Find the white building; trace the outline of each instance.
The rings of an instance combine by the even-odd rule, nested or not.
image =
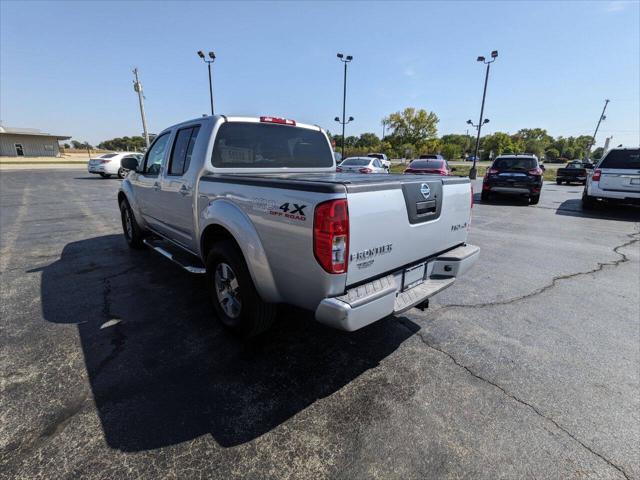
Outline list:
[[[40,157],[47,156],[54,157],[59,156],[59,140],[67,140],[71,138],[70,136],[63,136],[44,133],[37,129],[27,128],[16,128],[0,126],[0,156],[17,157]]]

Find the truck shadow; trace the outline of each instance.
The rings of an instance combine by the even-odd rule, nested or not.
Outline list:
[[[391,319],[385,319],[357,332],[349,334],[329,329],[315,323],[309,313],[286,308],[274,329],[251,341],[241,341],[220,327],[213,317],[202,278],[188,274],[149,251],[131,252],[120,235],[108,235],[71,243],[65,246],[60,259],[42,269],[41,297],[44,318],[51,323],[76,323],[94,400],[108,446],[124,451],[139,451],[177,444],[209,433],[222,447],[230,447],[250,441],[268,432],[321,398],[331,395],[388,356],[419,328],[416,324],[402,325]]]
[[[569,199],[562,202],[556,209],[556,215],[583,217],[584,218],[595,218],[605,220],[611,220],[637,222],[640,220],[640,207],[628,205],[600,205],[596,208],[592,210],[584,210],[582,206],[582,202],[580,198],[577,199]]]

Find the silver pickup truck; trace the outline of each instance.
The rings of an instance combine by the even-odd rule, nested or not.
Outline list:
[[[245,336],[261,332],[273,322],[276,304],[290,304],[313,311],[318,322],[351,332],[384,317],[415,307],[426,308],[430,297],[449,286],[477,260],[480,248],[466,244],[473,200],[469,179],[456,177],[337,173],[330,143],[322,128],[275,117],[248,118],[217,115],[188,121],[166,129],[158,135],[139,164],[134,158],[126,161],[130,174],[123,180],[118,196],[125,238],[132,248],[150,247],[193,273],[205,273],[212,303],[221,322]]]

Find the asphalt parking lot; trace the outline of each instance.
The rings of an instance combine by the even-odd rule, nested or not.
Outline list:
[[[482,248],[481,259],[469,274],[437,298],[430,309],[385,319],[350,335],[315,324],[308,313],[285,308],[274,330],[251,342],[240,342],[213,321],[201,278],[189,275],[152,252],[131,252],[123,241],[115,196],[119,181],[90,176],[81,170],[23,171],[0,173],[1,368],[0,423],[0,474],[1,478],[488,478],[640,478],[640,215],[637,209],[607,209],[584,214],[579,200],[582,187],[545,184],[539,206],[504,199],[475,205],[470,241]]]

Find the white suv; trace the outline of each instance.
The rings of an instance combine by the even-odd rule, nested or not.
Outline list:
[[[588,177],[582,197],[583,208],[589,209],[604,201],[629,204],[640,204],[640,148],[621,148],[610,149],[597,165],[592,174]]]

